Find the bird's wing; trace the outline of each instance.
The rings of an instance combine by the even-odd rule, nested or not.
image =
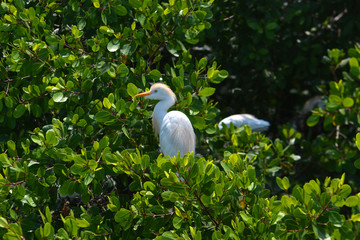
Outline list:
[[[239,127],[243,125],[244,125],[244,118],[239,114],[235,114],[237,115],[232,115],[228,117],[227,117],[220,121],[219,125],[219,129],[221,130],[223,126],[222,125],[224,124],[228,127],[230,127],[230,125],[232,122],[235,127]]]
[[[243,116],[243,125],[248,125],[253,131],[258,132],[265,131],[269,128],[270,124],[270,123],[264,120],[258,119],[255,117],[251,115],[245,116],[247,115]]]
[[[250,114],[236,114],[228,117],[222,120],[219,124],[219,128],[221,131],[222,127],[222,123],[230,127],[230,122],[231,124],[232,122],[235,127],[239,127],[244,125],[248,125],[252,130],[257,131],[263,131],[267,130],[270,125],[270,123],[264,120],[258,119],[252,115]]]
[[[195,154],[196,137],[191,123],[187,116],[183,113],[178,111],[171,111],[165,115],[160,130],[160,147],[162,151],[165,156],[176,156],[179,150],[181,156],[190,152],[192,152]]]

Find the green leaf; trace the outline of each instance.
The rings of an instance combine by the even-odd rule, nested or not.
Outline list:
[[[314,126],[319,122],[320,118],[318,115],[311,115],[307,120],[307,122],[306,122],[309,127],[313,127]]]
[[[325,228],[321,226],[319,226],[315,223],[313,223],[312,226],[313,232],[314,230],[315,236],[318,238],[316,239],[326,240],[324,239],[329,239],[330,236],[326,233]]]
[[[129,44],[125,44],[121,47],[120,51],[122,55],[126,56],[130,55],[131,49],[131,45]]]
[[[349,196],[351,192],[351,187],[349,185],[345,184],[340,188],[340,190],[338,194],[339,195],[344,198]]]
[[[15,0],[15,6],[20,9],[23,9],[25,5],[24,0]]]
[[[70,170],[72,174],[79,175],[85,170],[84,165],[77,164],[73,164],[70,168]]]
[[[254,168],[250,166],[249,167],[247,170],[247,174],[251,182],[255,182],[256,180],[256,172]]]
[[[116,76],[116,74],[115,69],[112,65],[108,70],[107,72],[111,78],[115,78]]]
[[[107,18],[106,11],[101,11],[101,19],[104,25],[107,25]]]
[[[116,5],[113,9],[116,14],[120,16],[126,16],[127,12],[127,10],[123,5],[119,4],[120,5]]]
[[[130,138],[129,134],[125,126],[123,126],[122,129],[122,131],[129,140]]]
[[[172,80],[173,85],[177,88],[179,89],[183,89],[184,85],[184,83],[183,78],[179,77],[173,77]]]
[[[127,66],[124,64],[122,64],[118,66],[116,70],[121,77],[124,77],[128,75],[129,74],[129,70]]]
[[[182,219],[176,216],[173,218],[173,225],[175,229],[180,229],[181,228],[182,220]],[[176,239],[175,237],[174,239]]]
[[[3,228],[7,228],[8,224],[7,220],[5,218],[1,217],[0,218],[0,227]]]
[[[52,129],[46,132],[46,141],[45,141],[47,145],[51,147],[52,146],[53,146],[57,145],[58,141],[58,139],[55,134],[55,133]]]
[[[269,23],[264,27],[268,30],[272,30],[276,29],[278,25],[276,24],[278,23],[273,22],[271,23]]]
[[[138,95],[138,89],[136,85],[132,83],[129,83],[127,86],[127,93],[132,97],[134,97],[137,93]]]
[[[103,106],[108,109],[110,109],[112,104],[110,102],[108,98],[104,98],[103,101]]]
[[[95,8],[100,8],[100,4],[99,0],[93,0],[93,4]]]
[[[360,220],[360,214],[354,214],[351,216],[351,220],[357,222],[359,222]]]
[[[120,47],[120,43],[119,39],[115,38],[116,39],[112,39],[107,45],[107,48],[109,52],[113,52],[117,51]]]
[[[90,224],[87,220],[83,219],[75,219],[76,223],[78,227],[85,228],[89,226],[90,226]]]
[[[289,181],[287,177],[285,177],[282,179],[278,177],[276,177],[276,181],[278,186],[283,190],[288,190],[290,185]]]
[[[115,215],[115,221],[119,223],[125,230],[129,227],[132,220],[132,216],[130,211],[124,208],[121,208]]]
[[[152,79],[157,82],[158,81],[159,81],[162,76],[160,72],[161,71],[159,71],[156,69],[155,69],[151,71],[150,72],[149,74]]]
[[[104,123],[105,122],[113,120],[113,116],[107,111],[101,111],[97,113],[96,112],[95,119],[96,121]]]
[[[102,150],[106,148],[108,145],[109,147],[109,138],[108,136],[104,136],[100,141],[99,144],[99,148]]]
[[[45,145],[44,144],[43,141],[40,137],[35,135],[31,135],[31,140],[35,143],[41,146]]]
[[[215,83],[219,83],[221,82],[228,77],[228,72],[225,70],[220,70],[222,71],[215,70],[212,77],[210,79],[211,82]]]
[[[156,188],[155,184],[149,181],[148,181],[144,183],[144,189],[148,191],[154,191]]]
[[[215,187],[215,191],[216,195],[220,197],[221,196],[224,194],[223,187],[223,185],[221,184],[216,184]]]
[[[82,92],[86,92],[90,91],[93,85],[93,82],[90,80],[86,80],[82,82],[81,86],[81,90]]]
[[[134,8],[140,8],[142,5],[141,1],[139,0],[129,0],[130,5]]]
[[[197,67],[199,68],[197,69],[202,69],[206,67],[207,63],[208,62],[206,58],[204,57],[205,58],[201,58],[199,62]]]
[[[341,98],[337,95],[331,94],[329,97],[329,102],[338,103],[339,105],[342,101]]]
[[[46,180],[47,183],[51,184],[55,183],[57,179],[56,176],[52,175],[51,175],[47,177]]]
[[[85,28],[86,24],[86,20],[84,19],[80,19],[78,23],[78,28],[79,30],[83,30]]]
[[[50,235],[52,226],[51,225],[49,222],[46,222],[44,226],[44,237],[48,237]]]
[[[354,57],[351,57],[353,58],[350,58],[349,62],[350,68],[350,72],[353,76],[357,76],[360,75],[360,69],[358,60]]]
[[[329,221],[336,227],[342,227],[344,223],[344,220],[341,215],[337,212],[329,212]]]
[[[12,157],[16,157],[17,155],[16,149],[16,145],[14,141],[13,140],[9,140],[8,142],[7,140],[7,145],[9,153],[10,156]]]
[[[165,14],[163,15],[167,15],[172,12],[171,11],[169,8],[168,8],[166,8],[163,13]]]
[[[75,183],[73,181],[69,180],[68,180],[64,182],[61,186],[59,190],[59,192],[62,196],[71,195],[74,193],[74,189]]]
[[[200,117],[197,117],[193,119],[192,123],[194,128],[201,130],[205,129],[206,125],[206,123],[204,119]]]
[[[212,96],[215,92],[216,89],[211,87],[204,87],[206,88],[202,88],[199,93],[198,95],[201,97],[207,97]]]
[[[161,194],[161,197],[166,201],[176,202],[179,198],[179,194],[175,192],[170,191],[166,191]],[[168,183],[169,179],[162,179],[161,182],[166,182],[170,185],[174,184],[171,182],[169,182]],[[166,185],[165,183],[164,185]]]
[[[11,108],[12,108],[14,104],[14,99],[13,101],[12,97],[5,97],[4,102],[6,107]]]
[[[17,118],[15,119],[19,118],[25,113],[26,109],[25,104],[21,104],[17,106],[14,110],[13,114],[14,118]]]
[[[54,94],[53,97],[53,101],[56,102],[66,102],[68,98],[69,97],[65,97],[62,92],[58,92]]]
[[[358,159],[354,162],[354,166],[358,169],[360,169],[360,159]],[[356,144],[359,150],[360,150],[359,146],[360,147],[358,144],[358,139]]]
[[[356,196],[352,196],[348,197],[345,201],[345,205],[348,207],[353,207],[357,206],[359,202],[359,198]]]
[[[87,125],[87,121],[84,119],[80,119],[77,123],[77,125],[81,127],[85,127]]]
[[[95,176],[95,173],[92,171],[88,173],[85,175],[84,182],[84,184],[87,186],[92,182]]]
[[[354,100],[352,98],[348,97],[344,99],[343,102],[344,107],[350,108],[351,107],[354,105]]]

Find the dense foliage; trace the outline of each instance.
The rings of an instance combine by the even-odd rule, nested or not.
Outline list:
[[[356,132],[360,122],[359,113],[360,48],[354,44],[346,50],[331,49],[323,60],[331,70],[322,76],[332,74],[333,80],[321,86],[325,108],[316,109],[307,120],[308,127],[318,126],[316,130],[301,133],[289,125],[279,127],[279,134],[270,139],[263,134],[253,132],[246,126],[236,129],[232,126],[219,131],[217,124],[221,112],[213,99],[218,85],[234,81],[224,68],[236,70],[236,66],[226,63],[231,59],[242,62],[241,66],[248,66],[247,56],[260,64],[245,74],[257,78],[270,67],[277,69],[294,68],[289,60],[286,66],[257,55],[271,56],[268,50],[259,48],[257,44],[265,44],[270,48],[279,44],[280,30],[291,32],[280,24],[281,16],[290,16],[285,22],[289,24],[297,20],[297,10],[311,11],[299,3],[287,7],[274,0],[269,14],[282,7],[293,10],[274,19],[251,14],[255,8],[235,4],[233,9],[221,7],[232,1],[182,0],[91,0],[52,1],[15,0],[0,2],[0,166],[0,239],[244,239],[354,239],[359,236],[360,200],[356,178],[360,162],[359,158],[360,136]],[[178,102],[174,108],[182,111],[190,118],[197,136],[197,156],[167,158],[158,153],[158,141],[152,132],[151,115],[155,102],[133,98],[139,91],[149,88],[152,82],[166,82],[176,93]],[[212,29],[222,29],[229,34],[232,26],[249,27],[259,35],[247,35],[246,41],[256,44],[247,46],[248,51],[255,50],[259,53],[243,52],[236,57],[229,55],[228,60],[219,48],[206,55],[198,51],[205,44]],[[288,73],[272,71],[268,91],[278,91],[278,85],[284,84]],[[232,20],[228,28],[216,25],[218,15]],[[317,54],[326,53],[321,47],[311,59],[320,61]],[[240,45],[243,38],[234,35],[233,41]],[[229,10],[241,9],[236,15],[227,15]],[[285,49],[278,58],[286,62]],[[307,74],[306,66],[302,65],[298,70]],[[227,47],[222,47],[225,53],[235,46]],[[265,14],[265,4],[259,11]],[[302,177],[304,171],[313,174]],[[216,61],[210,55],[218,55]]]

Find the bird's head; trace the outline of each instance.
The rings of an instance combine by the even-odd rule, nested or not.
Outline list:
[[[141,97],[141,96],[145,97],[149,99],[156,100],[168,100],[173,102],[174,104],[176,101],[176,97],[172,90],[166,85],[161,83],[156,83],[152,85],[149,91],[145,92],[135,95],[135,97]]]

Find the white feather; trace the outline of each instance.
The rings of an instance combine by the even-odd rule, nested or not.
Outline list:
[[[160,130],[160,147],[162,151],[165,156],[176,156],[179,150],[180,152],[180,157],[190,152],[195,153],[195,139],[196,139],[194,131],[190,121],[184,113],[177,111],[171,111],[166,114],[162,122]]]
[[[258,119],[252,115],[250,114],[235,114],[237,115],[232,115],[221,120],[219,124],[219,127],[220,131],[223,127],[223,125],[225,125],[229,128],[231,123],[236,127],[245,126],[243,125],[248,125],[253,131],[258,132],[266,131],[269,128],[270,124],[269,122],[264,120]]]

